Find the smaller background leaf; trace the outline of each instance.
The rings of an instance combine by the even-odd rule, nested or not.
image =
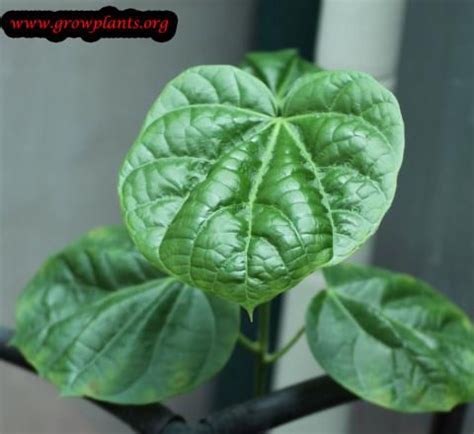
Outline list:
[[[341,265],[324,270],[330,288],[315,296],[306,315],[307,338],[312,352],[325,371],[345,387],[366,400],[388,408],[405,412],[446,411],[458,404],[474,399],[474,328],[463,312],[426,284],[409,276],[367,267]]]
[[[17,307],[17,331],[13,342],[42,375],[60,388],[63,395],[82,395],[116,403],[141,404],[160,401],[193,389],[207,380],[224,366],[233,350],[239,330],[239,311],[238,306],[183,284],[153,268],[135,248],[123,227],[107,227],[94,230],[49,260],[32,280],[20,298]]]
[[[287,49],[274,52],[256,52],[247,54],[241,64],[241,68],[255,76],[265,83],[271,89],[273,93],[282,98],[295,81],[305,75],[321,71],[321,69],[300,57],[296,49]]]

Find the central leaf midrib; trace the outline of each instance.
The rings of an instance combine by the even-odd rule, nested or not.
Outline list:
[[[274,123],[272,132],[267,145],[262,156],[262,164],[258,170],[249,193],[248,206],[248,228],[246,244],[244,249],[245,267],[245,277],[244,284],[246,301],[248,302],[248,286],[249,266],[248,253],[252,236],[253,218],[253,207],[257,197],[258,191],[263,179],[269,168],[270,163],[273,157],[274,150],[277,142],[277,138],[281,127],[281,121],[277,118]]]

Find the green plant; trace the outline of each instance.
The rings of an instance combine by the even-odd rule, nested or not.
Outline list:
[[[59,387],[64,395],[78,395],[121,404],[142,404],[160,401],[185,392],[203,383],[224,367],[238,341],[257,356],[257,392],[265,391],[265,367],[281,358],[304,333],[314,357],[334,380],[365,400],[397,411],[444,411],[474,398],[474,327],[464,313],[426,284],[411,277],[369,267],[341,264],[375,232],[394,197],[397,175],[402,161],[404,138],[402,115],[395,97],[367,74],[348,71],[323,71],[299,58],[293,50],[249,54],[241,68],[229,66],[206,66],[190,68],[169,83],[148,112],[140,133],[124,161],[119,178],[119,197],[126,227],[97,228],[46,262],[20,297],[17,310],[17,330],[13,342],[41,374]],[[324,272],[328,288],[316,294],[306,313],[306,323],[289,343],[276,353],[268,353],[268,319],[271,300],[320,268]],[[253,341],[239,332],[240,305],[251,315],[258,306],[259,340]]]

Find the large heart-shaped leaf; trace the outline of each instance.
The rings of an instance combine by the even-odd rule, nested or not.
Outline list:
[[[339,262],[353,253],[376,229],[393,198],[403,151],[403,123],[397,102],[391,93],[366,74],[346,71],[306,73],[278,97],[258,78],[233,66],[205,66],[191,68],[170,82],[150,110],[141,133],[126,157],[120,174],[119,191],[124,218],[132,237],[143,254],[159,268],[185,282],[239,303],[249,310],[291,287],[318,268]],[[275,91],[282,88],[269,82]]]
[[[330,287],[316,296],[309,307],[306,318],[306,329],[309,345],[317,361],[334,379],[367,401],[395,410],[409,412],[432,411],[445,411],[460,403],[474,399],[474,327],[463,312],[426,284],[409,276],[366,267],[341,265],[324,270],[327,281]]]
[[[13,342],[43,376],[59,386],[64,395],[83,395],[110,402],[139,404],[160,401],[196,387],[207,380],[224,366],[234,348],[239,328],[239,311],[238,306],[178,282],[174,278],[165,276],[150,265],[136,249],[123,227],[107,227],[92,231],[47,262],[29,284],[17,305],[17,331]]]

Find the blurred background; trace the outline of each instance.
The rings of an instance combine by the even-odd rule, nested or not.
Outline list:
[[[108,4],[123,8],[175,10],[180,20],[175,38],[164,45],[145,39],[102,40],[92,44],[70,39],[58,44],[38,39],[10,39],[0,33],[0,324],[13,326],[15,298],[45,258],[94,226],[120,222],[116,191],[117,172],[124,155],[137,134],[148,107],[168,80],[189,66],[210,63],[239,63],[246,51],[296,47],[307,58],[328,69],[348,68],[366,71],[397,93],[406,123],[406,156],[400,176],[396,200],[377,235],[353,260],[381,265],[426,279],[474,317],[474,193],[474,1],[468,0],[196,0],[124,1],[0,0],[0,14],[12,9],[97,9]],[[22,371],[0,363],[0,434],[49,434],[130,433],[129,429],[80,399],[60,399],[54,387]],[[274,430],[274,434],[429,434],[431,415],[399,415],[362,402],[327,411]],[[238,349],[220,378],[187,396],[171,401],[171,406],[191,419],[198,419],[212,409],[251,397],[252,389],[252,359]],[[273,344],[284,341],[300,327],[306,303],[323,284],[316,273],[279,300],[273,314]],[[273,387],[280,387],[321,374],[303,339],[272,372]],[[469,409],[464,434],[474,431],[474,412]],[[251,324],[244,322],[247,333],[252,334]]]

